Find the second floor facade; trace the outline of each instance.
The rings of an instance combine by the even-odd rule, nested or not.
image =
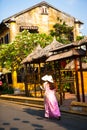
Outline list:
[[[18,13],[3,20],[0,24],[0,44],[4,44],[3,43],[7,44],[11,42],[15,39],[15,37],[19,32],[25,30],[23,29],[27,29],[30,33],[44,33],[49,34],[51,29],[53,29],[53,25],[57,23],[59,21],[57,20],[59,17],[60,21],[59,20],[60,24],[64,22],[69,26],[72,27],[72,26],[74,27],[73,32],[73,38],[75,42],[77,36],[80,36],[80,27],[83,23],[72,16],[70,16],[70,15],[59,10],[54,7],[46,2],[41,2],[25,10]]]

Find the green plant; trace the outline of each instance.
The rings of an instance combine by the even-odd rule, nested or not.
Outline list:
[[[14,90],[12,86],[9,86],[5,83],[3,83],[3,84],[2,88],[3,86],[2,94],[13,94],[14,92]]]
[[[70,89],[70,84],[69,83],[65,83],[63,89],[65,91],[69,91]]]

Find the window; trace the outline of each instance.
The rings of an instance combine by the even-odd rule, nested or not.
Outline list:
[[[9,34],[6,34],[4,38],[5,39],[5,43],[8,44],[9,42]]]
[[[8,79],[8,83],[11,84],[12,84],[12,74],[10,73],[7,74]]]
[[[0,39],[0,44],[4,43],[4,40],[2,36]]]
[[[72,41],[74,40],[74,36],[72,31],[69,36],[69,40]]]
[[[42,6],[41,9],[41,14],[46,15],[48,14],[48,8],[46,6]]]

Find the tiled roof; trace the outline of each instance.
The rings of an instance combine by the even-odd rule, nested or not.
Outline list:
[[[59,46],[63,45],[63,44],[58,42],[58,40],[57,42],[55,38],[52,43],[46,46],[46,47],[42,49],[39,44],[36,49],[30,54],[21,62],[22,64],[30,62],[35,62],[40,60],[43,61],[43,57],[45,62],[46,58],[48,58],[51,54],[52,56],[52,52],[49,52]]]
[[[81,49],[73,50],[74,49],[67,51],[59,53],[60,54],[53,55],[49,57],[46,61],[48,62],[49,61],[62,60],[63,59],[70,58],[74,57],[74,59],[76,55],[76,57],[81,56],[85,56],[86,54],[87,53],[83,50]]]

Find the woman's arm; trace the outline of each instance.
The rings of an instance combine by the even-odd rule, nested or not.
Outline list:
[[[46,90],[41,86],[39,87],[43,90]]]

